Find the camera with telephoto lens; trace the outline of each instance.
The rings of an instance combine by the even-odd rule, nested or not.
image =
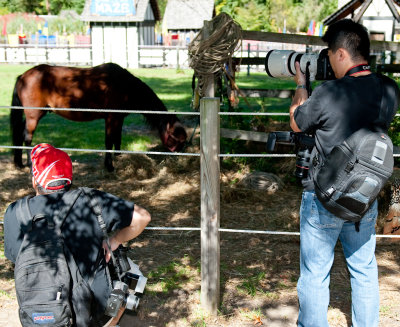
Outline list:
[[[320,53],[301,53],[290,50],[269,50],[265,59],[265,69],[267,74],[271,77],[282,78],[295,76],[296,72],[295,63],[299,61],[301,73],[306,74],[308,69],[310,81],[319,80],[330,80],[335,79],[335,76],[329,61],[328,53],[328,49],[326,48],[320,51]]]
[[[136,310],[139,304],[140,299],[143,295],[147,280],[140,271],[138,265],[134,264],[131,259],[127,257],[128,248],[127,248],[121,246],[113,252],[115,259],[115,263],[116,267],[109,263],[110,268],[110,273],[114,279],[116,276],[118,279],[113,280],[113,288],[107,302],[106,310],[105,314],[111,317],[115,317],[118,313],[121,307],[125,307],[129,310]]]
[[[270,132],[268,136],[267,145],[266,147],[268,152],[273,152],[277,143],[292,145],[294,145],[297,153],[296,157],[296,161],[294,175],[299,178],[302,179],[307,177],[310,165],[311,155],[312,150],[315,144],[315,140],[314,137],[305,133],[300,133],[281,131],[276,132]]]

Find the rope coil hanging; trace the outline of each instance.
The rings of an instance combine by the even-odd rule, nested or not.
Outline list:
[[[221,13],[210,21],[213,30],[209,32],[208,38],[204,36],[204,27],[200,30],[198,34],[188,46],[189,60],[189,65],[195,72],[195,74],[199,81],[198,85],[198,89],[200,96],[204,96],[203,92],[204,78],[213,74],[219,74],[223,71],[225,63],[228,63],[231,70],[232,57],[239,43],[242,39],[242,30],[240,25],[236,22],[226,13]]]

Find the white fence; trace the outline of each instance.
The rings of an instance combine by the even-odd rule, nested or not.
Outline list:
[[[19,64],[40,64],[44,63],[61,65],[82,66],[93,66],[93,59],[92,48],[91,44],[85,45],[68,46],[62,45],[53,46],[49,45],[28,45],[24,44],[13,46],[0,44],[0,63]],[[138,53],[138,67],[161,67],[184,68],[188,68],[188,53],[186,47],[174,46],[139,46]]]
[[[39,64],[43,63],[75,65],[80,66],[91,65],[92,61],[92,56],[91,45],[69,46],[26,45],[11,46],[7,45],[0,45],[0,63],[21,64]]]
[[[33,64],[35,65],[45,63],[50,64],[76,66],[93,66],[93,52],[91,44],[85,44],[72,46],[64,45],[28,44],[24,44],[12,46],[7,44],[0,44],[0,63],[19,64]],[[181,46],[148,46],[142,45],[138,47],[138,64],[134,63],[132,67],[126,67],[124,68],[143,67],[157,67],[180,68],[184,69],[189,68],[188,53],[187,47]],[[242,45],[236,52],[234,56],[239,58],[248,57],[265,57],[268,51],[274,49],[290,49],[301,52],[307,51],[305,45],[288,44],[272,42],[256,42],[243,40]],[[251,68],[258,70],[255,66]]]

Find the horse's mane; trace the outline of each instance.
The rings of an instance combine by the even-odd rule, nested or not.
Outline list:
[[[115,74],[115,79],[119,79],[117,83],[124,83],[123,87],[128,90],[128,109],[133,110],[158,111],[167,111],[166,106],[153,90],[145,83],[127,70],[114,63],[103,64],[111,76]],[[148,114],[143,114],[148,124],[153,128],[157,129],[161,132],[165,129],[168,123],[172,126],[175,122],[179,120],[176,115]],[[121,76],[125,76],[124,77],[121,82]]]

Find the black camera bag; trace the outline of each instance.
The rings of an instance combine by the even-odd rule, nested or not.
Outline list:
[[[351,135],[341,144],[333,148],[330,154],[324,160],[314,167],[314,186],[317,197],[325,208],[336,216],[345,220],[356,222],[360,221],[392,174],[394,161],[393,156],[393,144],[386,132],[389,121],[388,117],[393,117],[389,112],[387,104],[387,96],[382,82],[382,97],[380,113],[377,121],[372,124],[370,128],[362,128]]]
[[[393,170],[393,146],[391,141],[387,134],[383,132],[374,132],[365,128],[354,133],[340,145],[335,147],[330,154],[316,170],[314,176],[314,184],[316,195],[325,208],[338,217],[355,222],[359,221],[363,216],[376,198],[388,179],[391,175]]]
[[[24,237],[17,258],[14,272],[17,298],[19,306],[19,315],[22,326],[31,327],[40,325],[85,327],[89,326],[91,315],[91,308],[93,296],[89,285],[93,279],[86,282],[82,276],[72,254],[64,242],[61,230],[61,226],[82,191],[78,189],[64,193],[62,198],[63,206],[55,212],[53,217],[49,217],[43,214],[32,215],[29,208],[29,196],[21,200],[17,208],[17,217],[24,231]]]

